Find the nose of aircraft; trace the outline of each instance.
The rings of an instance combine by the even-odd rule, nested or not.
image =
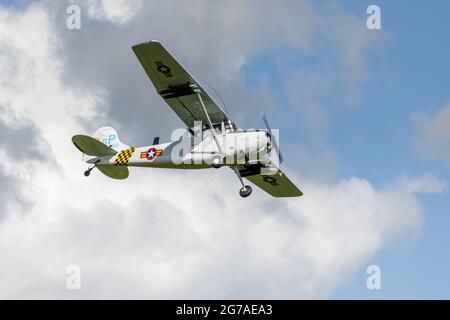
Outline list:
[[[261,146],[265,147],[267,148],[267,152],[270,152],[271,148],[271,134],[266,130],[265,129],[262,133],[260,138],[261,142]]]

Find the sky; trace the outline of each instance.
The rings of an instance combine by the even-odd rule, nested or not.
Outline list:
[[[450,26],[446,14],[450,8],[448,1],[303,1],[216,1],[196,0],[192,2],[130,0],[0,1],[0,214],[0,299],[59,298],[239,299],[244,298],[305,299],[448,299],[450,295],[449,209],[450,151],[450,97],[448,85],[450,45],[446,39]],[[305,194],[297,199],[274,199],[258,189],[246,200],[238,196],[239,183],[231,170],[176,171],[132,168],[126,181],[113,181],[95,171],[87,180],[83,175],[86,166],[69,139],[76,134],[90,134],[103,125],[115,126],[123,142],[134,146],[149,145],[156,135],[167,141],[173,131],[183,124],[156,93],[132,51],[130,46],[151,39],[159,39],[195,77],[212,85],[225,102],[231,118],[242,128],[264,127],[257,116],[264,107],[272,126],[280,129],[281,148],[286,159],[285,171]],[[81,30],[68,30],[66,8],[73,3],[81,8]],[[366,25],[368,5],[377,4],[381,11],[381,30],[369,30]],[[381,290],[367,289],[367,268],[373,264],[381,269]],[[67,289],[67,267],[73,265],[81,270],[81,289]]]

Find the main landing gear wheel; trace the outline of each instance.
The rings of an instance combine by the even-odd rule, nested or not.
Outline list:
[[[249,196],[252,192],[252,188],[250,186],[246,185],[247,186],[242,187],[239,192],[240,196],[244,198]]]
[[[240,181],[242,187],[239,192],[240,196],[244,198],[249,196],[252,192],[252,188],[249,186],[244,184],[242,177],[238,168],[239,167],[233,167],[233,169],[235,172]]]

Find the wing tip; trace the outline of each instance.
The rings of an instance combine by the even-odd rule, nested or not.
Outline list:
[[[162,41],[156,40],[147,40],[149,41],[144,41],[140,43],[133,45],[132,48],[140,47],[142,46],[149,45],[153,44],[162,45],[161,42]]]

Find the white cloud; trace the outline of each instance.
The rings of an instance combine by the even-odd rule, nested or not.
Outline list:
[[[48,145],[47,155],[54,160],[42,159],[16,161],[10,153],[0,152],[0,166],[13,176],[33,205],[29,207],[11,206],[6,208],[11,212],[0,224],[0,250],[2,257],[0,268],[0,298],[293,298],[324,297],[350,274],[362,267],[393,237],[419,229],[423,218],[423,211],[416,198],[416,192],[442,192],[446,184],[430,176],[394,181],[392,186],[376,190],[367,179],[349,178],[336,184],[319,182],[291,173],[292,178],[301,186],[306,196],[297,199],[277,200],[257,191],[248,199],[242,199],[237,195],[238,184],[232,172],[227,169],[195,172],[134,169],[127,181],[110,180],[96,171],[88,180],[81,175],[84,168],[77,151],[70,143],[71,135],[84,131],[83,123],[108,113],[104,108],[108,91],[98,94],[97,87],[82,92],[62,80],[63,65],[58,39],[50,25],[45,7],[36,4],[22,12],[0,8],[0,43],[2,48],[0,62],[0,105],[8,106],[14,116],[0,109],[0,117],[9,127],[13,122],[6,120],[16,118],[38,127],[37,136]],[[80,265],[82,274],[82,290],[75,292],[66,289],[66,266]],[[26,148],[26,141],[16,145]],[[21,200],[10,198],[11,203]]]
[[[429,115],[421,113],[416,113],[412,115],[413,124],[416,131],[414,137],[414,144],[421,153],[427,158],[435,159],[441,161],[449,166],[450,166],[450,104],[439,109],[433,114]]]
[[[135,16],[141,8],[142,4],[142,0],[87,0],[88,9],[88,13],[89,17],[99,20],[106,21],[110,22],[114,24],[123,25]]]

